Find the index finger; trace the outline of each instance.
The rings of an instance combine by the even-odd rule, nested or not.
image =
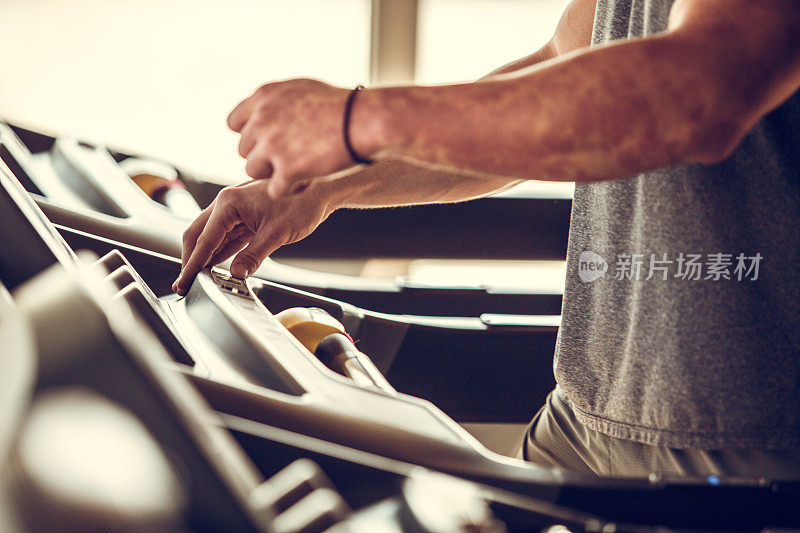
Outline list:
[[[227,233],[230,229],[224,220],[219,209],[215,209],[211,214],[206,224],[197,240],[197,242],[180,274],[176,280],[174,286],[177,293],[183,295],[187,292],[192,281],[199,272],[207,265],[214,253],[222,243]]]
[[[212,202],[207,208],[203,210],[184,232],[182,241],[181,260],[182,268],[184,268],[196,245],[197,240],[206,224],[214,208],[215,202]]]

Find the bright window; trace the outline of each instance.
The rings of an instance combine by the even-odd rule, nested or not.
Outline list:
[[[237,136],[226,129],[224,120],[232,107],[265,81],[308,75],[349,87],[370,79],[371,0],[21,0],[0,0],[0,117],[15,123],[58,134],[70,134],[130,151],[160,157],[224,182],[244,181],[244,163],[235,151]],[[535,51],[550,37],[567,0],[418,0],[417,82],[435,83],[476,78],[501,65]]]
[[[236,136],[227,130],[224,120],[233,106],[266,81],[299,76],[317,77],[348,86],[369,78],[370,0],[135,0],[0,0],[0,115],[10,121],[108,143],[118,147],[171,160],[186,167],[228,181],[242,181],[245,177],[243,163],[236,152]]]
[[[419,6],[419,18],[417,60],[417,81],[423,83],[436,83],[476,79],[505,64],[533,53],[549,40],[569,0],[421,0]]]

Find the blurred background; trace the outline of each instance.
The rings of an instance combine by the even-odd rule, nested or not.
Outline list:
[[[59,135],[69,134],[131,152],[162,158],[225,184],[244,181],[244,164],[235,151],[237,136],[226,129],[224,120],[233,106],[264,82],[298,76],[316,77],[339,85],[406,83],[434,84],[475,79],[502,65],[536,51],[548,40],[569,0],[179,0],[0,0],[0,117],[17,124]],[[571,191],[571,184],[557,184],[556,190]]]

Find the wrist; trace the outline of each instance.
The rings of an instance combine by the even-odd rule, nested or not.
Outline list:
[[[354,151],[361,158],[375,161],[399,148],[403,143],[398,131],[399,122],[391,117],[396,116],[398,108],[402,106],[403,102],[397,98],[397,92],[404,88],[366,88],[357,94],[350,110],[350,117],[348,130],[350,143]]]
[[[374,162],[367,156],[362,157],[354,148],[350,133],[351,127],[351,121],[353,114],[353,109],[357,96],[366,88],[362,84],[349,91],[345,104],[343,122],[343,138],[344,144],[352,162],[357,164],[368,165]]]
[[[350,175],[340,178],[328,181],[314,181],[307,191],[308,200],[320,206],[324,211],[326,217],[335,211],[339,209],[347,207],[352,203],[353,197],[358,194],[358,189],[350,178]]]

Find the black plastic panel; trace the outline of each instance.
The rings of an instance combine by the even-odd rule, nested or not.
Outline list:
[[[120,250],[157,296],[172,294],[171,285],[179,274],[181,265],[179,260],[146,250],[63,226],[55,225],[57,229],[69,245],[75,250],[88,249],[100,256],[105,255],[113,250]]]
[[[543,404],[546,396],[554,388],[553,357],[557,332],[555,328],[543,331],[536,329],[463,330],[436,328],[412,325],[386,377],[398,391],[429,400],[454,419],[461,422],[528,422]],[[369,354],[369,348],[363,345],[362,350]]]
[[[0,279],[7,288],[12,291],[19,285],[58,261],[69,263],[73,261],[72,252],[58,235],[16,178],[12,176],[5,165],[0,162]]]
[[[0,144],[0,158],[8,167],[24,188],[28,191],[37,194],[41,194],[40,189],[36,186],[31,178],[4,144]]]
[[[465,289],[402,287],[397,291],[358,291],[330,288],[322,291],[323,295],[333,299],[346,301],[355,306],[385,313],[418,315],[423,316],[479,316],[484,313],[560,315],[562,294],[504,293],[489,292],[483,289]]]
[[[333,213],[314,233],[297,243],[283,247],[274,254],[274,258],[287,257],[363,258],[368,257],[407,258],[539,259],[560,260],[565,259],[572,200],[564,199],[506,198],[486,198],[463,203],[422,205],[398,209],[341,210]]]

